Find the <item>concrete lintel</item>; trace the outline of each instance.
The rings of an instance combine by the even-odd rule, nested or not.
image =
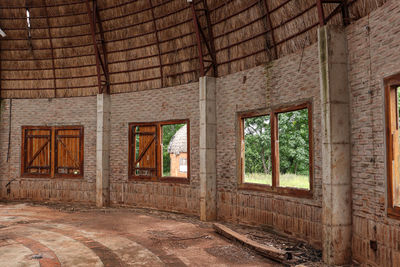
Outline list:
[[[109,187],[110,163],[109,159],[110,145],[111,125],[110,120],[111,100],[110,95],[104,93],[97,95],[97,123],[96,136],[97,134],[96,143],[96,205],[100,207],[109,206],[110,196]]]

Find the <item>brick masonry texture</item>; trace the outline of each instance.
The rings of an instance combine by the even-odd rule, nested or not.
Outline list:
[[[30,199],[36,201],[64,201],[95,202],[96,141],[96,97],[82,97],[83,98],[43,99],[16,99],[12,100],[11,140],[10,145],[10,155],[9,162],[7,162],[8,139],[9,123],[10,100],[2,100],[1,104],[0,125],[0,197],[11,199]],[[52,126],[75,125],[84,125],[84,177],[79,179],[45,178],[20,178],[21,154],[21,126],[43,126],[45,125]],[[11,183],[11,191],[8,196],[5,185],[12,179],[17,179]]]
[[[218,219],[246,224],[264,225],[308,241],[317,247],[321,247],[321,204],[321,152],[320,115],[319,66],[317,45],[313,45],[305,49],[303,56],[301,51],[273,62],[273,63],[223,77],[217,80],[217,176],[218,206]],[[297,104],[303,103],[308,101],[312,103],[313,114],[314,146],[314,193],[312,199],[305,199],[287,196],[281,196],[273,193],[244,190],[238,190],[238,171],[237,166],[238,136],[238,112],[291,106]]]
[[[198,215],[199,211],[199,100],[199,83],[190,84],[156,90],[151,90],[125,94],[112,95],[111,102],[111,125],[110,176],[110,195],[111,203],[116,204],[136,205],[141,206]],[[132,122],[149,122],[174,120],[189,119],[190,123],[190,184],[182,184],[145,181],[128,181],[128,125]]]
[[[349,81],[351,105],[351,129],[352,147],[351,151],[352,169],[353,203],[353,258],[362,263],[383,266],[400,266],[400,221],[388,218],[386,211],[385,127],[384,106],[384,93],[383,78],[400,72],[400,1],[394,0],[388,2],[368,16],[351,25],[346,29],[348,41]],[[369,245],[370,240],[377,241],[378,247],[377,251],[372,250]]]
[[[321,152],[321,110],[319,80],[318,47],[314,44],[304,50],[277,60],[266,65],[218,78],[217,85],[217,196],[218,220],[254,225],[260,225],[290,234],[320,248],[322,239],[321,212],[322,201]],[[123,94],[111,95],[111,113],[110,188],[111,203],[115,205],[132,205],[199,215],[199,84],[195,82],[181,86]],[[386,211],[384,96],[383,78],[400,72],[400,1],[391,0],[368,16],[346,27],[349,57],[349,90],[351,102],[351,149],[353,209],[353,258],[362,264],[381,266],[400,266],[400,221],[389,218]],[[6,161],[7,156],[10,100],[2,100],[0,119],[0,199],[28,199],[40,201],[70,201],[95,203],[96,137],[96,97],[81,97],[77,98],[13,100],[10,153],[10,160]],[[280,195],[267,191],[255,191],[238,189],[237,155],[238,147],[238,112],[266,109],[302,103],[311,100],[313,112],[313,131],[314,152],[313,195],[311,199]],[[176,119],[190,119],[190,184],[182,184],[128,180],[128,123],[133,122],[167,121]],[[20,178],[21,130],[22,125],[83,125],[85,134],[84,147],[84,179]],[[11,192],[8,196],[5,186],[11,179],[16,179],[11,185]],[[370,248],[370,240],[378,243],[376,252]]]

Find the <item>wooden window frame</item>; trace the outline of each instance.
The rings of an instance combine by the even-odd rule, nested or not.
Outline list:
[[[393,184],[392,167],[392,163],[391,165],[393,154],[392,156],[393,146],[391,139],[390,114],[390,91],[394,89],[397,90],[398,87],[400,87],[400,73],[395,75],[394,75],[384,79],[385,101],[385,121],[386,125],[385,129],[386,135],[386,146],[387,184],[387,212],[388,216],[396,219],[400,219],[400,207],[393,205],[393,189],[392,182]],[[396,124],[397,128],[399,127],[398,122],[399,118],[398,109],[397,107],[397,117]]]
[[[84,177],[84,126],[21,126],[22,133],[21,146],[21,177],[28,178],[66,178],[79,179]],[[26,130],[49,130],[50,132],[50,174],[40,174],[30,173],[26,172],[25,160],[26,156],[25,154],[26,140]],[[56,156],[58,152],[56,144],[56,134],[58,130],[67,130],[70,129],[75,129],[80,131],[79,137],[80,139],[80,147],[79,151],[80,155],[80,173],[76,175],[74,174],[64,174],[56,172],[56,167],[57,161]]]
[[[164,182],[179,183],[186,184],[190,183],[190,122],[187,118],[182,120],[172,120],[166,121],[129,123],[129,131],[128,164],[128,179],[132,181],[141,181]],[[169,125],[173,124],[186,124],[187,130],[187,178],[181,177],[162,176],[162,126]],[[133,128],[137,126],[156,126],[156,153],[156,175],[152,176],[138,176],[133,174],[133,170],[132,161],[134,157],[133,152],[136,146],[133,140],[134,136],[133,132]]]
[[[261,110],[239,113],[238,120],[240,135],[240,144],[238,176],[239,178],[239,189],[246,190],[265,191],[278,194],[306,198],[312,198],[313,194],[314,167],[313,158],[313,138],[312,115],[312,106],[311,102],[306,102],[302,104],[276,108],[271,110],[272,111]],[[278,114],[293,111],[301,110],[306,108],[308,111],[309,146],[309,181],[310,189],[304,189],[298,188],[282,187],[278,186],[279,182],[279,148],[278,129],[279,129],[278,122]],[[267,114],[270,118],[271,139],[272,185],[266,185],[244,182],[244,124],[244,119],[262,116],[266,116]]]

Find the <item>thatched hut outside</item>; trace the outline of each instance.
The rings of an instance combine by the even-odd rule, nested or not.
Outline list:
[[[178,130],[172,138],[169,144],[168,148],[168,152],[170,155],[170,175],[174,177],[187,177],[187,139],[187,127],[183,126]]]

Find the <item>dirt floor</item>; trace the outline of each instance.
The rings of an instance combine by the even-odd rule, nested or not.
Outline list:
[[[203,223],[193,217],[144,209],[115,208],[99,209],[89,206],[45,203],[40,205],[29,203],[0,203],[0,266],[150,266],[282,266],[259,255],[216,234],[209,223]]]

